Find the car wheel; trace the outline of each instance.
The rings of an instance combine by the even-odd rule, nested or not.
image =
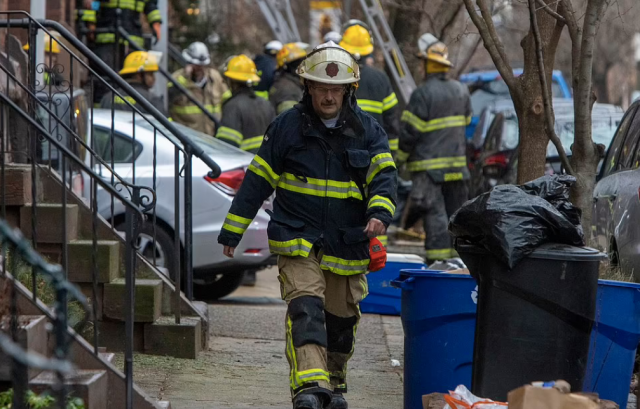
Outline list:
[[[205,284],[194,284],[194,295],[196,299],[204,301],[216,300],[230,294],[240,286],[244,276],[244,272],[233,272],[235,273],[219,274],[217,275],[215,281]]]
[[[165,230],[161,226],[156,226],[155,233],[155,244],[154,241],[154,231],[152,223],[144,222],[141,227],[136,245],[138,247],[138,251],[147,261],[153,265],[155,260],[155,264],[162,273],[166,275],[175,282],[175,276],[174,263],[176,254],[173,237]],[[119,231],[124,231],[125,227],[123,222],[115,228]],[[184,281],[184,277],[181,277]]]

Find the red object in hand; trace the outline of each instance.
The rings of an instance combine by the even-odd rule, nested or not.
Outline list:
[[[387,253],[386,249],[382,244],[379,239],[373,237],[370,241],[370,258],[369,271],[372,272],[378,271],[384,268],[386,264],[387,258]]]

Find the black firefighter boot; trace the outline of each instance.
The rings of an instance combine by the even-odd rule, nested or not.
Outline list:
[[[323,402],[321,398],[317,395],[313,393],[301,393],[293,399],[293,409],[323,409]]]
[[[348,409],[348,405],[346,399],[345,399],[343,394],[338,392],[334,392],[332,396],[332,398],[330,404],[327,409]]]

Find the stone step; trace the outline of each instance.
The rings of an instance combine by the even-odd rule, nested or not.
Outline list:
[[[69,243],[68,249],[69,263],[67,270],[69,281],[79,283],[92,283],[93,261],[93,240],[76,240]],[[98,270],[98,283],[108,283],[116,279],[120,276],[120,242],[113,240],[98,240],[97,264]]]
[[[201,321],[199,317],[181,317],[180,325],[175,323],[175,318],[171,316],[163,316],[151,324],[145,324],[144,331],[144,351],[149,354],[156,355],[165,355],[179,358],[196,359],[200,351],[202,350]]]
[[[135,295],[134,318],[135,322],[153,323],[160,317],[161,313],[162,289],[163,285],[161,280],[149,279],[137,279],[135,282]],[[125,279],[117,279],[104,285],[103,298],[103,316],[112,319],[123,321],[125,320],[125,296],[126,292]]]
[[[66,209],[66,219],[63,224],[62,220],[63,214],[63,205],[55,203],[37,203],[36,208],[36,236],[38,243],[63,243],[63,228],[66,223],[67,235],[67,242],[78,239],[78,220],[79,210],[77,205],[73,204],[67,204]],[[26,238],[31,239],[32,235],[32,214],[33,204],[28,203],[20,208],[20,228]]]
[[[47,320],[45,316],[41,315],[21,315],[18,319],[20,328],[18,332],[18,344],[25,350],[39,354],[46,357],[48,355],[47,344]],[[12,366],[11,359],[0,350],[0,381],[12,381]],[[38,375],[41,371],[34,368],[29,368],[29,380]],[[8,333],[9,328],[0,324],[0,331]]]
[[[7,164],[5,167],[5,204],[8,206],[21,206],[33,202],[32,189],[32,170],[31,165]],[[36,190],[37,198],[36,202],[42,202],[43,192],[41,181],[37,180],[37,185]],[[3,200],[0,195],[0,202]]]
[[[86,409],[106,409],[108,400],[108,376],[106,370],[79,370],[74,373],[65,377],[65,382],[72,397],[81,398]],[[51,391],[57,380],[57,376],[55,372],[45,371],[30,381],[29,386],[35,392],[40,394],[46,391]]]

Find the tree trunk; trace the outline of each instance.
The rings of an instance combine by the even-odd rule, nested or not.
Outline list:
[[[594,72],[593,81],[598,103],[609,103],[608,86],[607,75],[610,67],[605,67],[603,72]]]
[[[394,36],[412,73],[416,73],[421,64],[416,56],[417,52],[417,40],[420,35],[420,28],[422,17],[422,0],[396,0],[399,5],[396,12],[394,24],[392,30]]]

